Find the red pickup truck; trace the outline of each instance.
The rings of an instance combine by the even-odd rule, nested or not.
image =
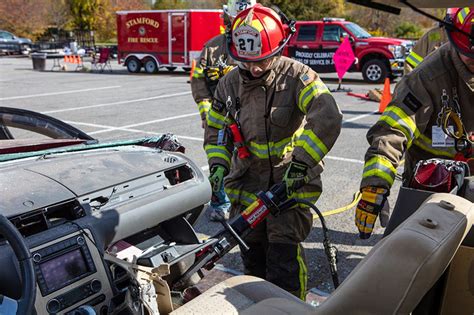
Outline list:
[[[363,77],[366,82],[375,83],[382,83],[386,77],[393,77],[402,75],[405,58],[412,46],[412,42],[410,41],[392,38],[378,37],[373,37],[366,31],[357,24],[337,18],[325,18],[321,21],[301,21],[296,23],[296,32],[285,49],[283,54],[308,65],[316,71],[320,73],[326,73],[335,72],[334,63],[332,57],[344,38],[349,37],[352,45],[353,51],[357,59],[349,71],[352,72],[362,72]]]

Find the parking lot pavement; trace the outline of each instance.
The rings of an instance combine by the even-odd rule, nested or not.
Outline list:
[[[189,156],[207,172],[207,162],[202,146],[203,132],[200,125],[200,119],[187,82],[190,74],[162,72],[156,75],[130,74],[121,66],[114,64],[112,73],[104,73],[32,71],[31,59],[23,58],[0,58],[0,106],[15,107],[38,111],[66,121],[101,140],[124,138],[130,139],[170,132],[179,136]],[[368,146],[365,136],[367,131],[378,119],[378,104],[358,99],[337,91],[334,95],[344,115],[343,129],[337,142],[325,160],[325,170],[323,174],[323,193],[317,205],[322,212],[342,207],[351,203],[354,193],[358,190],[365,152]],[[331,239],[339,251],[339,277],[343,280],[380,238],[383,231],[377,224],[374,237],[369,240],[359,240],[353,222],[354,209],[326,217]],[[322,237],[320,223],[315,219],[313,230],[305,243],[310,278],[309,285],[325,291],[332,290],[329,271],[321,243]],[[381,86],[364,84],[360,74],[349,74],[343,82],[343,87],[352,89],[354,93],[365,93],[370,89]],[[234,250],[220,262],[227,268],[241,270],[238,248]],[[197,229],[203,235],[210,235],[219,228],[219,224],[210,222],[204,217],[198,224]],[[322,78],[331,89],[337,88],[337,80],[334,74],[322,74]],[[391,193],[389,200],[393,206],[398,190],[398,182]]]

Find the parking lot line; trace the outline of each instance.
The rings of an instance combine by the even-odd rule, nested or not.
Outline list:
[[[342,125],[365,118],[366,117],[371,116],[379,112],[380,111],[376,110],[369,113],[361,115],[356,116],[352,118],[345,120],[343,120]]]
[[[186,95],[191,94],[191,91],[185,91],[187,92],[182,92],[178,93],[161,95],[152,97],[136,99],[116,102],[99,104],[71,108],[67,108],[58,110],[45,111],[41,113],[45,114],[58,113],[78,110],[94,108],[101,107],[105,107],[109,106],[126,104],[140,102],[148,101],[152,100],[168,98],[179,96],[183,96]]]
[[[0,101],[9,100],[21,99],[39,97],[46,96],[50,96],[68,94],[77,93],[93,91],[111,89],[119,88],[122,86],[111,86],[107,87],[91,88],[87,89],[73,90],[57,92],[47,93],[28,95],[16,96],[10,97],[0,98]]]
[[[134,129],[128,128],[126,126],[122,127],[115,127],[104,125],[95,124],[78,122],[70,121],[66,121],[66,123],[86,126],[98,128],[103,128],[103,130],[92,132],[88,132],[89,135],[93,135],[106,132],[117,131],[122,131],[134,133],[143,133],[153,135],[162,135],[163,133],[154,132]],[[324,157],[326,159],[339,161],[360,164],[364,164],[364,160],[351,159],[347,158],[328,155]],[[203,138],[187,136],[179,135],[175,135],[179,138],[188,140],[204,142]],[[168,120],[173,119],[177,119],[178,116],[166,118],[164,119]],[[195,114],[189,114],[187,115],[180,115],[183,116],[191,116]]]

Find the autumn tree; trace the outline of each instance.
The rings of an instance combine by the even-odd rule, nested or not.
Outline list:
[[[104,10],[98,18],[97,29],[96,27],[97,40],[101,41],[105,41],[112,42],[116,41],[117,32],[116,23],[116,11],[143,10],[151,9],[145,0],[104,0]]]
[[[0,0],[0,29],[8,30],[14,33],[18,36],[29,37],[33,37],[33,39],[42,34],[47,27],[49,22],[47,9],[50,3],[49,0]]]

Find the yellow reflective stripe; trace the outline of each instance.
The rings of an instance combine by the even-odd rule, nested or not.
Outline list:
[[[307,86],[300,91],[299,95],[298,106],[301,112],[302,112],[307,115],[307,106],[314,97],[324,93],[330,93],[329,90],[323,82],[318,78],[317,80],[312,82]]]
[[[303,148],[315,161],[317,163],[322,160],[323,157],[328,153],[328,149],[326,146],[313,131],[309,129],[305,129],[295,142],[295,146],[298,146]]]
[[[207,125],[218,129],[223,129],[225,125],[225,116],[222,115],[218,113],[211,108],[208,112],[207,119]]]
[[[206,114],[208,111],[210,107],[211,103],[209,101],[205,100],[197,103],[200,114]]]
[[[260,33],[264,28],[261,22],[257,19],[256,19],[251,22],[251,26],[253,27]]]
[[[457,16],[459,21],[460,21],[461,24],[464,24],[465,19],[470,12],[470,11],[469,7],[464,7],[466,8],[461,9]]]
[[[303,258],[301,254],[301,244],[298,244],[297,255],[297,259],[299,266],[299,271],[300,291],[300,299],[304,301],[305,301],[306,296],[307,278],[307,268]]]
[[[239,26],[240,26],[241,21],[242,22],[241,18],[237,18],[235,21],[233,29],[234,30]]]
[[[403,132],[407,139],[408,143],[408,147],[410,146],[413,139],[419,137],[420,133],[414,121],[400,108],[396,106],[388,106],[379,121],[383,121],[390,126]]]
[[[208,160],[212,158],[220,158],[224,160],[229,164],[231,164],[231,158],[232,156],[225,146],[211,145],[205,145],[204,149],[205,149]]]
[[[414,68],[418,66],[423,60],[423,57],[422,57],[413,51],[407,56],[406,61],[407,62]]]
[[[396,173],[396,169],[389,160],[382,156],[375,156],[368,160],[364,165],[363,178],[366,178],[371,176],[375,176],[383,179],[387,181],[391,187],[392,183],[393,184]]]
[[[225,188],[225,191],[227,195],[233,204],[239,204],[239,203],[247,207],[251,205],[253,202],[257,200],[256,195],[242,190],[235,189]]]
[[[193,78],[203,78],[205,77],[204,72],[204,70],[203,69],[199,67],[195,67],[194,70],[193,74]]]
[[[414,140],[413,144],[420,148],[421,149],[432,154],[436,156],[440,156],[450,158],[450,159],[454,158],[454,157],[456,153],[454,148],[446,148],[446,150],[442,150],[438,148],[433,148],[431,139],[430,139],[424,135],[420,135],[420,137]]]
[[[321,192],[319,191],[315,191],[313,192],[295,192],[288,198],[293,198],[304,199],[314,204],[316,203],[319,198],[321,194]],[[302,203],[299,203],[293,207],[305,208],[309,208],[308,205]]]

